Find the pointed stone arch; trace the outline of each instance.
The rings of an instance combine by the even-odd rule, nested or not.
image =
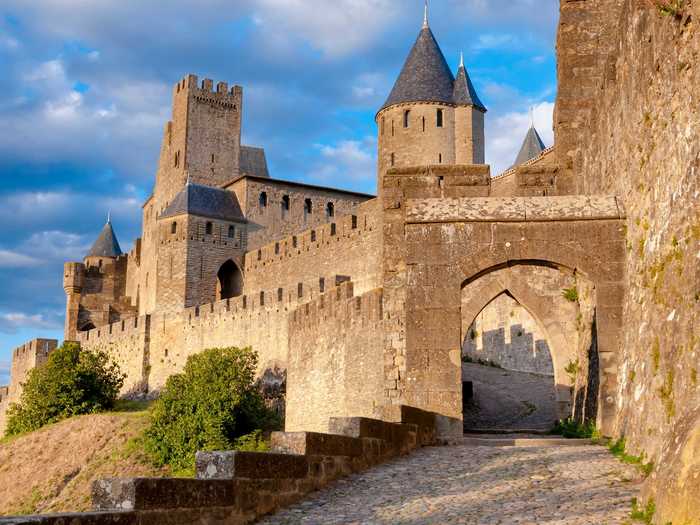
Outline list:
[[[461,330],[461,341],[466,337],[466,332],[478,315],[496,298],[505,293],[509,294],[516,302],[526,310],[539,326],[545,335],[549,348],[552,360],[559,418],[567,418],[571,414],[572,400],[572,383],[570,375],[565,370],[568,364],[576,360],[578,341],[574,322],[576,314],[573,307],[562,315],[556,315],[562,308],[566,309],[565,300],[561,295],[561,284],[550,286],[549,295],[540,293],[529,283],[522,280],[519,270],[531,271],[533,267],[542,272],[560,272],[564,269],[546,261],[530,260],[503,265],[498,265],[479,273],[478,277],[464,280],[462,285]],[[573,277],[573,272],[565,273]],[[596,300],[593,296],[589,300]]]

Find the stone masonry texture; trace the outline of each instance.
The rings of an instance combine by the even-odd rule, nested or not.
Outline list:
[[[696,524],[700,518],[700,393],[698,386],[700,291],[700,156],[698,100],[698,0],[561,0],[557,40],[558,74],[554,147],[494,177],[483,160],[485,114],[477,108],[430,96],[389,104],[378,112],[377,196],[270,178],[261,149],[256,150],[257,173],[244,173],[241,141],[244,88],[189,75],[175,83],[171,119],[165,124],[153,194],[144,202],[142,234],[128,253],[116,257],[91,256],[65,265],[66,340],[77,340],[84,349],[104,348],[127,375],[124,397],[156,397],[169,376],[182,370],[189,356],[214,346],[251,346],[258,352],[261,387],[285,415],[286,429],[295,432],[277,443],[287,451],[338,441],[296,434],[351,429],[334,418],[354,417],[358,434],[368,458],[386,458],[383,447],[422,432],[447,443],[461,443],[466,408],[462,383],[465,357],[495,363],[517,374],[538,374],[549,415],[594,423],[605,437],[626,439],[627,451],[655,465],[642,487],[643,502],[655,500],[657,523]],[[370,522],[386,523],[439,516],[444,522],[496,523],[494,500],[504,509],[503,523],[552,523],[619,522],[629,490],[615,484],[612,464],[600,449],[524,451],[475,449],[464,446],[424,452],[398,471],[403,477],[438,468],[449,475],[408,486],[415,499],[394,506],[390,489],[381,514],[363,516]],[[9,403],[19,398],[25,375],[48,355],[33,341],[28,354],[14,354],[11,384],[0,388],[0,422]],[[225,198],[236,212],[222,217],[206,204],[163,215],[188,183]],[[321,474],[352,471],[348,462],[316,459],[307,464]],[[230,490],[211,480],[212,485],[182,483],[181,498],[205,485],[215,504]],[[480,500],[471,496],[476,470],[486,476]],[[165,494],[180,481],[153,482],[153,494]],[[283,503],[288,504],[310,487],[296,484]],[[511,397],[504,389],[482,406]],[[129,482],[124,487],[148,489],[149,483]],[[555,494],[562,498],[557,508],[548,503]],[[419,55],[410,70],[423,71]],[[188,508],[181,516],[194,516],[202,510]],[[365,490],[354,486],[350,501]]]

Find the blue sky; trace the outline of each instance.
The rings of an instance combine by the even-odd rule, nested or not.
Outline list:
[[[0,385],[6,381],[12,348],[33,337],[61,337],[65,299],[61,281],[63,261],[81,260],[102,226],[109,209],[123,249],[128,250],[140,230],[140,206],[152,187],[163,126],[169,117],[171,85],[187,73],[240,84],[244,87],[244,143],[265,147],[272,176],[370,192],[375,192],[375,113],[388,94],[421,25],[424,5],[420,0],[130,0],[3,0],[0,11],[0,182]],[[552,141],[551,121],[556,88],[554,45],[559,2],[555,0],[432,0],[429,22],[450,64],[456,69],[461,51],[478,92],[487,107],[487,160],[497,174],[513,161],[529,123],[528,108],[534,106],[535,123],[548,146]]]

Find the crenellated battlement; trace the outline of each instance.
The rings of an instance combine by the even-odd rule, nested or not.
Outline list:
[[[41,339],[34,339],[16,348],[12,351],[13,369],[16,362],[23,361],[37,364],[46,360],[51,352],[57,347],[57,340]]]
[[[89,343],[93,344],[101,340],[109,340],[135,334],[142,333],[148,329],[149,325],[150,316],[132,317],[87,331],[79,332],[77,338],[78,342],[82,344]]]
[[[357,323],[371,323],[381,321],[382,317],[382,289],[375,289],[359,296],[354,295],[354,284],[350,281],[345,281],[316,298],[302,305],[290,315],[290,329],[297,331],[309,330],[313,331],[317,330],[318,325],[331,322],[340,322],[347,326]]]
[[[239,85],[233,85],[230,89],[227,82],[218,82],[215,87],[212,79],[204,78],[200,83],[197,75],[189,74],[176,83],[173,89],[173,97],[179,97],[184,94],[193,96],[197,100],[235,109],[239,109],[240,102],[242,98],[242,87]]]
[[[245,260],[245,270],[255,270],[276,262],[283,262],[298,256],[306,255],[310,252],[323,252],[326,247],[335,248],[336,244],[345,240],[354,239],[375,231],[378,227],[378,218],[375,212],[375,200],[358,205],[358,214],[341,216],[332,221],[317,227],[308,229],[267,244],[256,250],[246,253]]]

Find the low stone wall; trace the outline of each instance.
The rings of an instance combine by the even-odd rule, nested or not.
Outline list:
[[[410,407],[391,407],[394,414],[403,421],[395,423],[363,418],[333,418],[329,424],[333,434],[302,432],[277,432],[272,435],[272,453],[226,451],[222,452],[198,452],[196,460],[197,479],[152,478],[106,479],[95,482],[92,495],[95,512],[87,513],[21,517],[0,519],[0,525],[42,524],[47,525],[142,525],[150,524],[189,525],[196,522],[211,525],[236,525],[250,523],[263,516],[298,501],[310,492],[317,490],[346,475],[364,470],[398,456],[407,454],[419,446],[435,444],[435,415]]]

